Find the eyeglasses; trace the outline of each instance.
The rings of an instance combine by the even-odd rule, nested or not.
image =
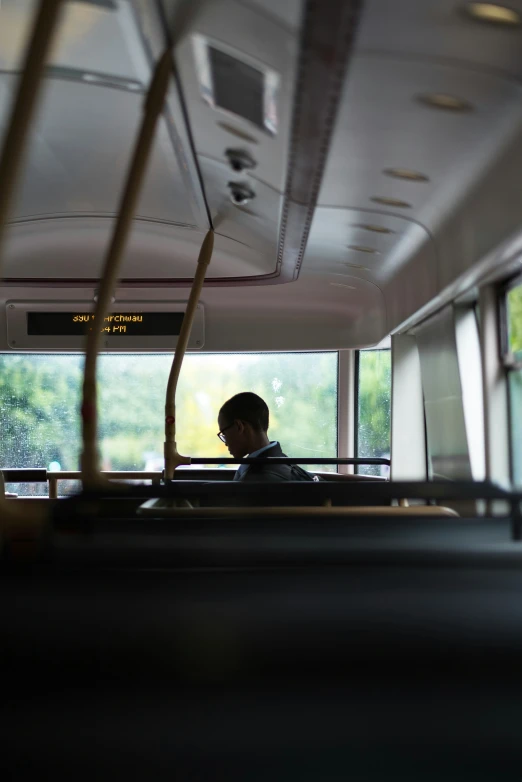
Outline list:
[[[218,438],[224,443],[226,444],[226,437],[224,433],[233,426],[235,422],[232,422],[231,424],[227,426],[222,430],[220,430],[217,434]]]

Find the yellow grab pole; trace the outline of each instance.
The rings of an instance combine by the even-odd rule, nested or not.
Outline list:
[[[22,167],[28,137],[36,106],[43,73],[59,18],[59,13],[63,0],[41,0],[34,21],[22,68],[22,73],[0,155],[0,276],[1,278],[3,240],[13,198]],[[4,491],[0,491],[0,520],[2,533],[7,534],[10,522],[16,519],[29,523],[43,521],[44,516],[39,508],[30,513],[26,508],[20,514],[15,504],[5,500]]]
[[[41,0],[34,22],[30,39],[22,68],[22,74],[13,107],[0,158],[0,250],[11,205],[22,166],[26,144],[37,103],[40,85],[48,55],[59,18],[60,7],[63,0]]]
[[[98,466],[97,443],[97,421],[96,368],[103,324],[111,303],[111,299],[117,280],[117,275],[126,245],[153,143],[156,126],[163,109],[171,68],[171,53],[168,49],[158,61],[144,106],[144,113],[123,193],[110,245],[108,249],[94,316],[94,324],[87,337],[83,389],[82,420],[83,449],[81,458],[82,480],[84,485],[106,484],[107,480],[103,478]]]
[[[176,413],[175,400],[177,385],[182,364],[188,343],[197,306],[209,263],[211,260],[214,242],[214,230],[209,230],[206,235],[201,247],[198,259],[197,267],[175,352],[167,387],[165,409],[165,441],[164,445],[165,467],[165,480],[173,480],[175,469],[181,464],[190,464],[190,457],[184,457],[177,453],[176,436]]]

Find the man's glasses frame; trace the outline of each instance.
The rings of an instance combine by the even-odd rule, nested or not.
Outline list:
[[[224,433],[234,425],[235,421],[225,427],[217,433],[218,438],[225,444],[226,444],[226,437]]]

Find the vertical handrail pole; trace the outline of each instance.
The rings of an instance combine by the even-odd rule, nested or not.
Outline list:
[[[152,147],[157,123],[163,110],[171,69],[171,53],[168,49],[159,60],[156,66],[144,106],[144,112],[140,129],[136,142],[110,244],[107,253],[94,316],[94,325],[87,337],[85,359],[82,408],[81,406],[83,449],[81,459],[82,478],[83,484],[93,485],[105,482],[99,470],[97,448],[97,416],[96,375],[97,357],[101,340],[101,330],[110,305],[124,251],[126,246]]]
[[[2,255],[1,249],[12,201],[23,163],[26,145],[37,102],[41,82],[53,37],[59,18],[59,13],[63,0],[41,0],[34,22],[30,39],[25,56],[17,94],[14,102],[0,157],[0,270]]]
[[[3,259],[3,241],[13,199],[24,161],[24,154],[37,103],[41,82],[56,28],[59,20],[60,10],[63,0],[41,0],[33,24],[31,34],[24,58],[21,75],[0,155],[0,279]],[[6,521],[16,515],[16,508],[8,506],[4,491],[0,491],[1,521]]]
[[[191,289],[178,340],[167,386],[165,409],[165,441],[164,445],[165,467],[164,480],[173,480],[175,469],[181,464],[190,464],[190,458],[181,456],[177,453],[176,436],[176,415],[175,398],[180,371],[190,335],[195,314],[206,274],[212,255],[214,240],[214,230],[208,230],[200,250],[196,272]]]

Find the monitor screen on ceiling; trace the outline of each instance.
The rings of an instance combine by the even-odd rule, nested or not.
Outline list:
[[[242,117],[248,120],[261,128],[265,128],[264,115],[264,74],[259,70],[209,45],[209,57],[212,71],[213,95],[215,105]]]

